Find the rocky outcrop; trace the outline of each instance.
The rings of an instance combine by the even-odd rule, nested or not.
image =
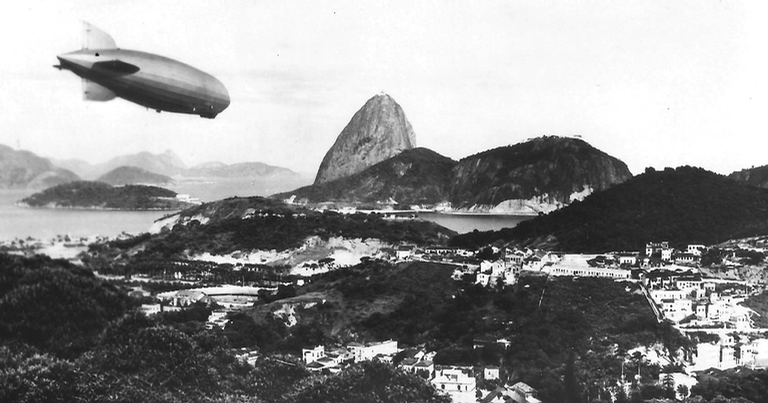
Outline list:
[[[623,162],[596,149],[581,139],[547,136],[510,146],[493,149],[462,159],[453,170],[454,177],[450,200],[454,208],[478,212],[497,212],[507,206],[511,209],[524,206],[531,213],[547,212],[585,197],[595,191],[602,190],[631,178],[632,174]],[[540,204],[540,209],[536,211],[535,204]]]
[[[414,132],[401,107],[389,95],[381,94],[369,99],[361,109],[357,111],[350,121],[340,134],[334,144],[327,152],[320,166],[314,184],[324,183],[360,172],[367,168],[392,157],[407,149],[415,148],[416,144]]]
[[[70,171],[56,167],[48,160],[38,156],[31,152],[22,150],[16,150],[4,145],[0,145],[0,188],[44,188],[74,181],[79,180],[78,176]]]
[[[731,173],[728,178],[746,183],[750,185],[764,188],[768,188],[768,165],[765,166],[755,167]]]

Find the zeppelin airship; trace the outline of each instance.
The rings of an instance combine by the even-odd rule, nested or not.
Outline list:
[[[228,107],[230,103],[229,95],[223,84],[211,75],[188,65],[169,58],[144,52],[117,48],[111,36],[88,23],[83,22],[83,49],[57,56],[60,63],[56,68],[69,70],[82,78],[83,99],[93,101],[106,101],[119,97],[158,112],[162,111],[197,115],[212,119]]]

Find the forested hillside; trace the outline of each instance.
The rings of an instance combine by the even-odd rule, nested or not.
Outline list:
[[[713,244],[730,239],[768,233],[768,189],[756,188],[699,168],[681,167],[662,171],[650,170],[623,183],[591,195],[584,200],[557,211],[519,224],[516,228],[459,235],[451,240],[451,245],[480,246],[496,242],[574,252],[602,252],[614,250],[636,250],[649,241],[667,240],[676,246],[692,243]]]
[[[668,324],[658,323],[636,284],[618,283],[608,279],[524,277],[515,287],[485,289],[470,282],[451,280],[452,266],[415,262],[393,266],[387,263],[371,261],[349,269],[333,271],[316,277],[307,285],[296,290],[296,296],[278,300],[233,317],[225,332],[230,340],[237,340],[238,346],[257,346],[264,351],[299,354],[303,346],[340,343],[358,339],[371,340],[397,339],[401,346],[426,345],[426,349],[437,351],[436,364],[491,365],[501,366],[511,383],[522,380],[540,391],[539,397],[548,402],[564,402],[567,395],[562,379],[569,356],[573,351],[580,393],[596,396],[608,393],[609,389],[603,380],[619,378],[624,358],[621,353],[638,346],[659,344],[675,354],[681,349],[690,347],[687,340]],[[287,326],[287,319],[275,312],[285,312],[288,304],[299,323],[292,327]],[[648,379],[658,375],[659,367],[644,365],[641,370]],[[509,339],[512,347],[506,349],[494,342],[499,339]],[[479,339],[484,347],[474,348]]]
[[[326,240],[330,237],[359,238],[364,239],[373,238],[392,243],[406,242],[419,245],[444,244],[455,232],[433,223],[414,220],[388,220],[378,214],[342,214],[328,211],[319,212],[259,197],[232,198],[195,207],[182,211],[178,216],[170,217],[169,230],[154,234],[140,242],[142,252],[137,257],[155,257],[159,258],[180,257],[195,253],[227,254],[235,251],[262,250],[273,250],[280,251],[301,246],[306,238],[316,235]]]
[[[226,336],[204,327],[211,308],[200,305],[183,312],[168,312],[149,317],[133,310],[137,303],[126,295],[125,291],[96,278],[92,274],[62,262],[40,257],[28,259],[0,254],[0,400],[4,403],[39,402],[168,402],[250,403],[347,402],[370,401],[395,403],[405,401],[448,403],[426,381],[414,375],[408,375],[382,363],[365,363],[354,365],[337,375],[309,374],[294,358],[262,356],[253,367],[236,359]]]
[[[100,182],[78,181],[52,187],[23,199],[19,204],[31,207],[58,208],[84,208],[134,210],[146,210],[150,209],[163,210],[179,209],[187,206],[187,204],[175,200],[176,192],[154,186],[130,185],[116,187]]]

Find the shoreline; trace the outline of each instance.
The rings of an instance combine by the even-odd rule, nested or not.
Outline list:
[[[180,211],[185,209],[185,207],[167,208],[114,208],[94,206],[89,207],[79,206],[31,206],[25,203],[16,202],[18,203],[14,203],[14,207],[26,209],[39,210],[61,210],[84,211],[104,211],[139,212],[147,212],[156,211],[160,212],[164,211],[171,212]]]

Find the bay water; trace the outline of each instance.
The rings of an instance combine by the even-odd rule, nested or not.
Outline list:
[[[34,190],[0,190],[0,241],[31,238],[44,240],[53,238],[59,235],[68,235],[72,237],[86,237],[97,235],[114,237],[124,232],[134,234],[148,231],[154,221],[170,213],[166,211],[115,211],[72,209],[37,209],[16,207],[16,202],[34,193]],[[204,201],[213,201],[235,196],[262,196],[299,187],[302,183],[273,183],[269,181],[187,181],[167,188],[180,193],[189,194]],[[506,227],[515,227],[519,222],[532,218],[527,216],[429,213],[420,212],[417,218],[434,222],[460,233],[470,232],[476,229],[480,231],[496,230]]]

